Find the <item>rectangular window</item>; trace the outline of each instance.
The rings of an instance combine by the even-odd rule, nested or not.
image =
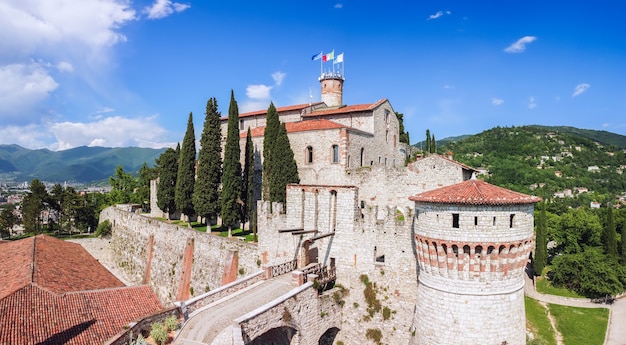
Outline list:
[[[455,228],[459,228],[459,214],[457,213],[453,213],[452,216],[452,227]]]
[[[478,224],[478,218],[476,215],[474,218],[474,225],[477,226]]]
[[[510,216],[510,228],[513,228],[514,222],[514,216],[516,215],[512,214]]]
[[[339,158],[338,145],[333,145],[332,148],[332,163],[337,163],[339,162]]]

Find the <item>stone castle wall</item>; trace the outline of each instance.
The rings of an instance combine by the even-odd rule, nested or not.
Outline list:
[[[200,232],[184,227],[171,224],[137,214],[121,210],[114,207],[110,207],[102,211],[100,221],[108,219],[113,226],[110,244],[114,252],[115,260],[126,275],[125,279],[137,285],[145,281],[147,268],[149,267],[149,283],[165,305],[175,302],[177,296],[194,297],[223,285],[225,267],[236,261],[238,262],[237,272],[240,277],[260,270],[260,259],[256,245]],[[183,285],[181,292],[181,280],[188,276],[188,286]],[[186,261],[190,267],[184,267]],[[152,258],[148,260],[150,251]]]

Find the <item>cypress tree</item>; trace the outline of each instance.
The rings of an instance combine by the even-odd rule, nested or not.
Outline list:
[[[546,206],[544,201],[541,206],[540,216],[539,216],[536,228],[535,251],[535,255],[533,259],[533,268],[535,276],[540,276],[544,268],[547,264],[547,227]]]
[[[295,161],[293,152],[290,146],[286,130],[285,124],[281,122],[276,138],[275,144],[272,148],[272,156],[273,160],[271,168],[270,183],[270,191],[271,201],[285,203],[286,201],[286,185],[290,183],[299,183],[300,179],[298,174],[297,165]]]
[[[207,102],[205,114],[205,120],[200,142],[201,148],[198,155],[198,165],[197,178],[195,184],[193,196],[193,201],[194,207],[199,216],[205,218],[205,223],[209,225],[213,224],[220,212],[220,188],[222,172],[221,146],[220,114],[218,111],[217,100],[211,97]]]
[[[432,134],[430,142],[430,153],[436,153],[436,142],[434,134]]]
[[[175,195],[175,189],[178,169],[179,149],[178,144],[176,150],[169,148],[160,155],[156,162],[157,164],[159,180],[157,187],[157,206],[164,212],[168,214],[168,217],[176,212]]]
[[[430,132],[428,128],[426,131],[426,138],[425,147],[423,151],[425,153],[430,153],[431,149],[430,150],[431,139]]]
[[[225,148],[223,172],[222,183],[222,196],[221,194],[222,207],[221,212],[223,225],[228,226],[230,238],[233,227],[238,225],[240,215],[241,175],[240,150],[239,141],[239,130],[238,126],[239,118],[238,107],[234,97],[234,93],[231,89],[231,97],[228,116],[228,128]]]
[[[195,180],[195,162],[196,158],[195,137],[192,113],[190,113],[188,118],[187,129],[183,141],[180,153],[179,165],[176,184],[175,195],[175,201],[177,209],[187,216],[189,221],[190,218],[195,216],[195,210],[193,204],[193,195]]]
[[[241,199],[243,202],[241,218],[244,223],[247,221],[252,219],[254,208],[253,192],[254,184],[254,145],[252,141],[250,128],[248,128],[246,140],[244,166],[242,177],[242,190]],[[249,227],[251,230],[251,221]]]
[[[607,206],[607,223],[602,234],[602,241],[604,249],[605,254],[616,257],[618,253],[617,250],[617,243],[615,226],[613,214],[613,208],[610,202]]]
[[[267,112],[266,121],[266,125],[264,133],[263,150],[263,167],[262,176],[263,200],[271,200],[270,193],[270,180],[272,173],[271,168],[273,164],[272,151],[280,125],[279,116],[273,103],[271,102]]]

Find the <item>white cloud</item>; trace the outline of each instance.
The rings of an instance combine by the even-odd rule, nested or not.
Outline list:
[[[529,97],[529,99],[528,108],[532,110],[533,109],[536,107],[536,103],[534,97],[530,96],[532,97]]]
[[[587,91],[590,87],[590,84],[585,83],[581,83],[576,86],[572,95],[572,97],[576,97]]]
[[[0,144],[16,144],[26,148],[35,149],[45,148],[46,146],[45,142],[49,140],[50,133],[45,131],[40,125],[32,124],[24,126],[16,126],[12,125],[0,127]]]
[[[503,99],[495,98],[496,97],[492,98],[491,103],[492,105],[497,106],[501,105],[505,102],[504,101]]]
[[[445,14],[446,15],[450,15],[451,13],[452,12],[448,10],[446,11],[438,11],[434,14],[428,16],[427,20],[433,20],[441,17]]]
[[[524,36],[503,50],[507,53],[520,53],[524,51],[525,51],[526,47],[527,44],[531,43],[536,40],[536,36]]]
[[[170,0],[156,0],[152,5],[145,8],[145,12],[148,16],[149,19],[159,19],[164,18],[174,13],[174,12],[178,13],[183,11],[191,7],[189,4],[185,4],[174,2]]]
[[[60,61],[56,66],[57,69],[62,72],[73,72],[74,70],[74,68],[72,64],[66,61]]]
[[[334,6],[334,8],[339,9],[343,8],[343,4],[341,3],[336,3]]]
[[[445,86],[444,84],[444,89],[451,90],[451,89],[455,89],[455,86],[454,85],[446,84]]]
[[[280,71],[272,74],[272,77],[276,85],[276,86],[280,86],[282,83],[282,82],[286,76],[286,73],[280,72]]]
[[[29,64],[13,64],[4,66],[0,66],[0,118],[5,121],[9,118],[13,118],[18,117],[22,120],[27,120],[23,117],[32,109],[34,105],[46,99],[50,93],[54,91],[58,86],[57,82],[49,75],[45,67],[40,63],[31,61]],[[40,116],[36,114],[32,116]]]
[[[248,98],[255,99],[270,99],[270,92],[272,88],[273,87],[261,84],[257,84],[259,85],[249,85],[246,89],[246,95]]]
[[[63,150],[84,145],[91,146],[120,147],[134,146],[156,148],[171,146],[175,143],[162,142],[162,139],[166,131],[156,122],[157,116],[153,116],[137,118],[128,118],[120,116],[111,116],[92,122],[70,122],[70,121],[54,123],[49,125],[48,130],[56,137],[56,142],[48,147],[55,150]]]

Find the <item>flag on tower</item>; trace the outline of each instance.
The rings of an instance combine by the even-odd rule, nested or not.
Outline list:
[[[312,60],[318,60],[322,58],[323,53],[321,52],[319,53],[318,53],[312,56]]]
[[[344,53],[342,53],[338,55],[337,56],[334,61],[335,65],[337,63],[342,63],[344,60]]]
[[[323,61],[326,62],[334,59],[334,49],[333,51],[329,53],[324,55],[323,57]]]

